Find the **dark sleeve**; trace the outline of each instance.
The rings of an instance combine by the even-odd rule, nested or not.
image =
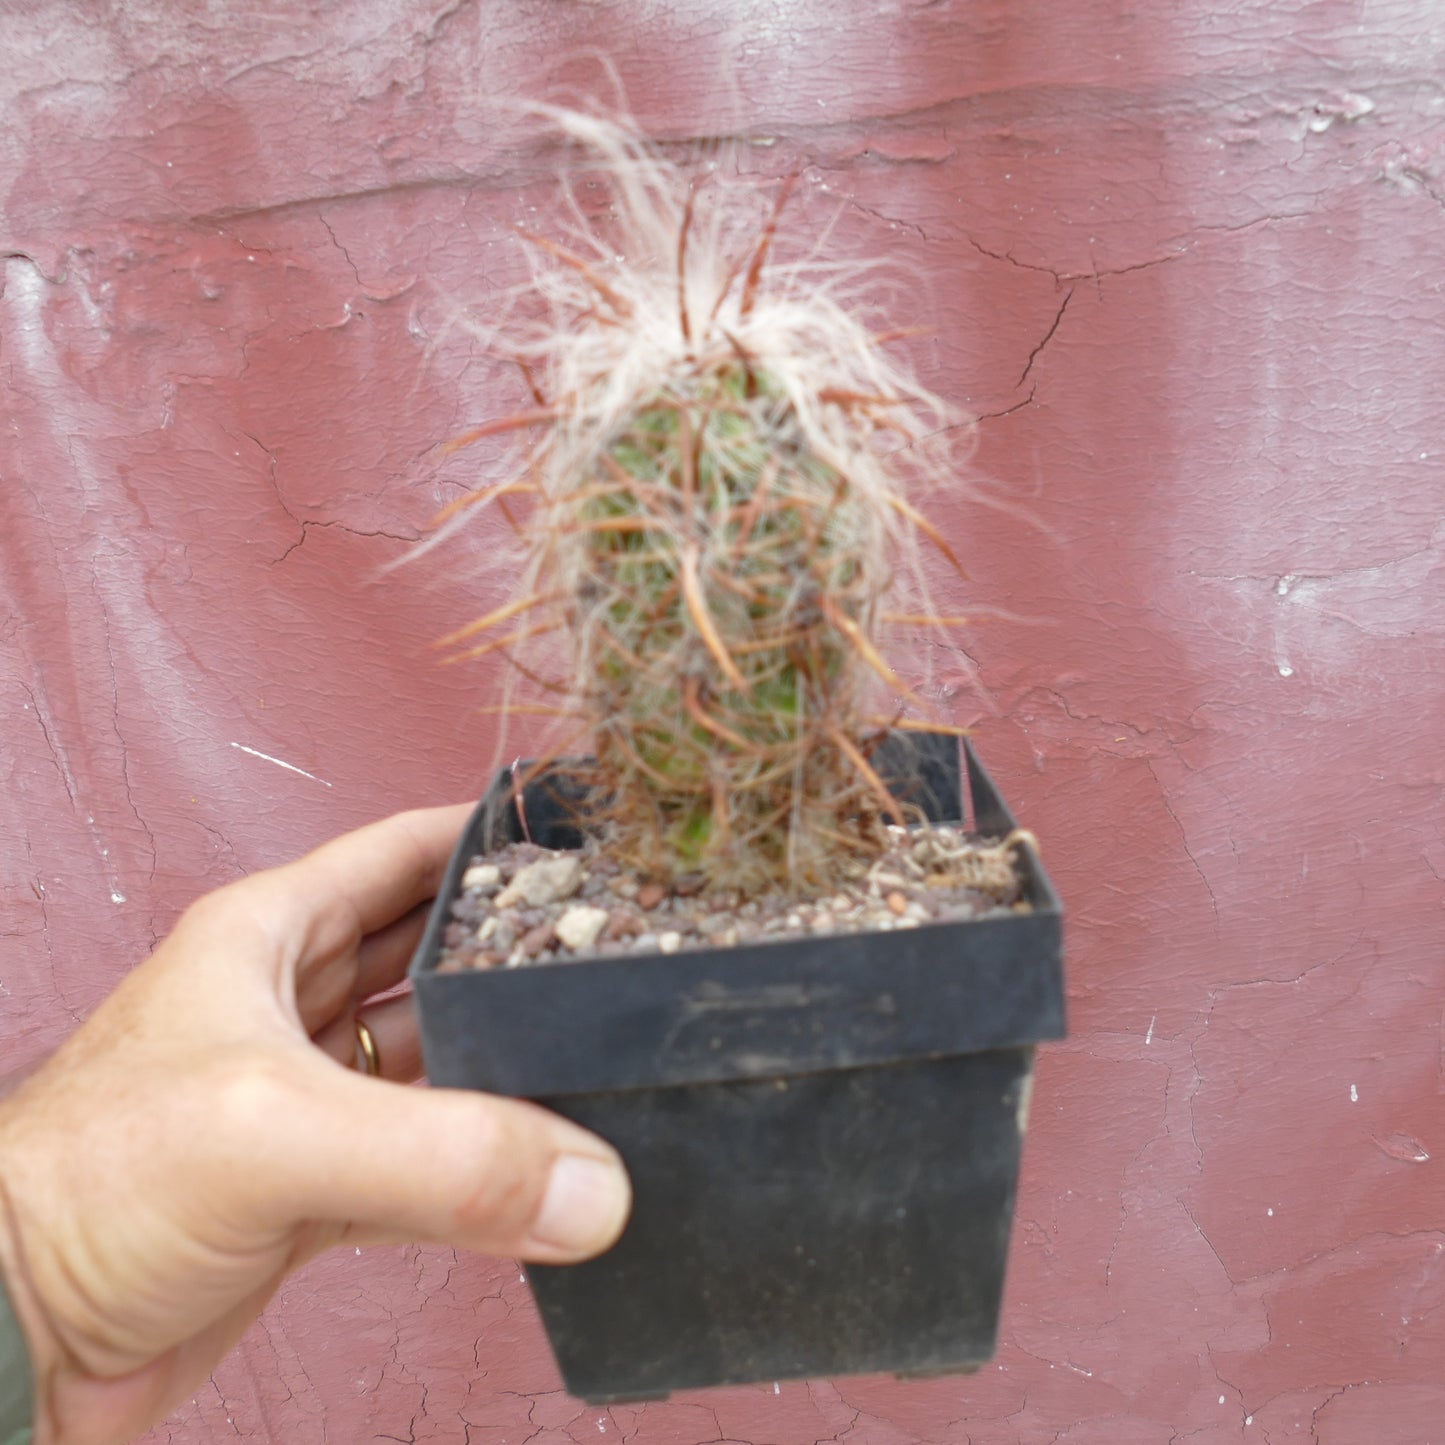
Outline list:
[[[0,1445],[31,1445],[33,1420],[33,1391],[28,1351],[3,1281],[0,1277]]]

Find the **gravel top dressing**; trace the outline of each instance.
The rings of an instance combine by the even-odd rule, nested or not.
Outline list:
[[[877,861],[832,895],[803,900],[777,892],[744,899],[734,892],[704,892],[701,878],[680,877],[669,888],[623,869],[591,842],[579,850],[551,851],[530,843],[517,843],[471,862],[446,931],[438,972],[564,962],[589,957],[662,953],[806,936],[890,930],[1027,910],[1011,854],[1013,840],[976,839],[948,825],[917,829],[888,828],[888,847]]]

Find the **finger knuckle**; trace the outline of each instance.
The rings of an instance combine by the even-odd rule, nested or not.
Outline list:
[[[256,928],[258,883],[255,877],[235,881],[201,897],[191,904],[182,916],[177,931],[191,934],[202,939],[224,939],[232,942],[252,935]]]
[[[294,1118],[303,1101],[292,1070],[282,1060],[263,1055],[247,1055],[239,1059],[221,1062],[208,1106],[214,1119],[213,1132],[221,1137],[245,1142],[275,1130],[280,1123]]]
[[[493,1242],[517,1239],[524,1234],[539,1209],[546,1181],[546,1163],[524,1130],[519,1130],[503,1109],[490,1109],[481,1116],[472,1135],[473,1155],[482,1165],[459,1191],[453,1217],[459,1230],[468,1236]]]

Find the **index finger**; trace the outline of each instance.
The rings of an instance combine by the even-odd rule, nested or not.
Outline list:
[[[248,882],[259,892],[264,889],[293,949],[299,944],[304,953],[323,956],[359,942],[362,937],[390,924],[436,894],[449,859],[473,805],[461,804],[399,813],[328,842],[294,862],[255,876]]]

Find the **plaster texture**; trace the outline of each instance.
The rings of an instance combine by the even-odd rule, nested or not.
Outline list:
[[[785,1383],[597,1412],[562,1395],[516,1267],[425,1248],[324,1259],[290,1283],[237,1351],[151,1442],[737,1445],[1426,1445],[1445,1420],[1445,972],[1441,966],[1445,707],[1445,25],[1429,0],[1180,0],[1180,4],[659,0],[281,0],[261,8],[50,1],[0,14],[0,887],[0,1043],[6,1072],[40,1057],[83,1017],[198,893],[394,808],[476,795],[493,761],[496,672],[438,669],[427,645],[501,595],[487,533],[428,569],[386,572],[438,506],[498,461],[481,447],[438,467],[435,444],[517,401],[517,382],[456,321],[522,273],[512,227],[546,212],[550,158],[521,140],[499,101],[599,84],[593,51],[609,56],[642,122],[662,138],[739,135],[759,171],[801,170],[799,222],[835,226],[831,246],[894,263],[896,320],[932,326],[915,355],[932,384],[981,418],[969,473],[932,507],[974,578],[939,589],[978,621],[953,647],[914,658],[1036,833],[1070,912],[1072,1039],[1041,1056],[998,1361],[974,1379]]]

